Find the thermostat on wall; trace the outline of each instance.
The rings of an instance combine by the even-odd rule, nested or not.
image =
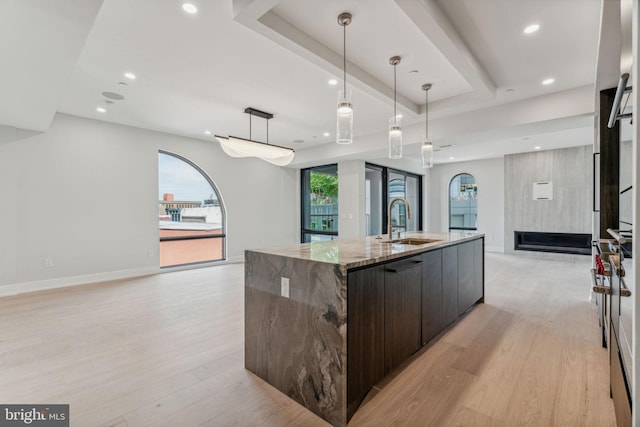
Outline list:
[[[533,200],[553,200],[553,186],[551,181],[547,182],[533,182]]]

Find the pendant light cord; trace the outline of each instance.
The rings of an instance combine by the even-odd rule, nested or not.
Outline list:
[[[346,25],[343,25],[343,97],[347,98],[346,97]]]
[[[397,87],[396,80],[396,70],[397,66],[398,65],[394,64],[394,124],[398,125],[397,124],[396,104],[396,92],[397,94],[396,85]]]
[[[425,140],[428,141],[428,90],[425,90]]]

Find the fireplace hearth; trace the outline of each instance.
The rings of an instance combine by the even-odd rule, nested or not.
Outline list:
[[[591,255],[591,248],[592,234],[568,233],[514,231],[514,250],[531,251],[559,253],[586,255]]]

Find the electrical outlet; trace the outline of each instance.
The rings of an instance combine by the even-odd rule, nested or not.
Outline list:
[[[52,268],[53,266],[53,262],[52,258],[45,258],[44,263],[45,268]]]
[[[148,257],[153,257],[153,250],[148,250],[148,251],[147,253]]]
[[[290,283],[289,278],[282,277],[281,280],[281,296],[287,298],[291,297],[290,296]]]

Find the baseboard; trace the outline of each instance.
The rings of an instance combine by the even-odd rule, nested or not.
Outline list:
[[[0,285],[0,297],[15,295],[32,292],[82,285],[114,280],[143,276],[156,274],[160,272],[159,267],[148,267],[144,268],[98,273],[78,276],[74,276],[20,283],[5,285]]]
[[[244,254],[242,255],[231,257],[228,260],[227,258],[227,263],[233,264],[234,263],[244,263]]]
[[[491,252],[504,253],[504,247],[494,246],[485,246],[485,251],[487,252]]]

